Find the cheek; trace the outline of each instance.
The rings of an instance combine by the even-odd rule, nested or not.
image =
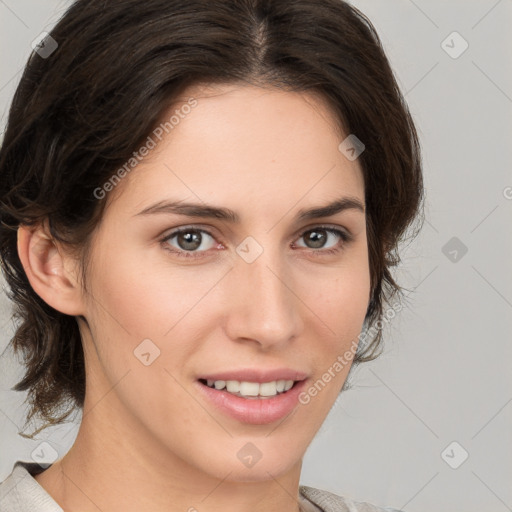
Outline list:
[[[323,418],[327,415],[338,396],[346,379],[356,352],[368,305],[368,298],[370,287],[369,273],[364,253],[357,264],[339,268],[338,276],[332,280],[322,279],[322,290],[308,297],[308,304],[312,304],[311,326],[312,334],[307,338],[313,341],[306,350],[314,371],[314,378],[301,396],[301,402],[307,410],[315,410],[315,414],[307,416],[305,420],[314,431],[318,426],[317,417]]]
[[[116,392],[124,405],[138,418],[153,418],[160,425],[169,425],[179,412],[194,412],[187,395],[179,384],[182,380],[178,371],[196,349],[194,323],[190,323],[189,318],[194,319],[194,306],[211,286],[203,280],[192,284],[183,273],[175,271],[164,272],[149,261],[142,261],[139,255],[133,257],[125,250],[122,258],[118,258],[115,265],[107,266],[96,265],[90,280],[92,295],[90,302],[90,326],[95,348],[89,355],[91,362],[101,368],[107,379],[106,387],[116,386]],[[101,256],[101,261],[110,261],[106,250]]]
[[[370,279],[368,263],[366,252],[358,251],[338,267],[325,270],[315,280],[308,276],[302,278],[304,283],[302,296],[306,298],[308,304],[310,304],[314,312],[338,335],[344,335],[349,332],[358,331],[364,320],[369,301],[370,285]],[[316,286],[312,285],[316,280]]]
[[[94,291],[93,310],[100,316],[92,321],[103,330],[98,339],[108,337],[117,350],[129,349],[127,356],[146,338],[153,340],[161,350],[177,337],[182,338],[185,327],[187,340],[200,339],[202,330],[217,317],[225,315],[229,304],[222,301],[223,307],[212,297],[219,293],[226,292],[225,287],[229,280],[222,280],[227,266],[209,264],[193,266],[181,265],[166,261],[164,252],[139,250],[122,241],[127,237],[118,237],[107,244],[103,241],[103,252],[94,259],[92,281]],[[303,314],[310,317],[308,323],[312,330],[304,336],[323,339],[324,350],[329,345],[331,353],[358,336],[367,308],[370,283],[366,244],[360,241],[342,257],[338,265],[326,264],[296,264],[288,276],[299,299],[297,306]],[[108,261],[116,263],[109,265],[97,265]]]
[[[349,351],[356,351],[369,302],[370,280],[367,253],[365,249],[354,251],[337,269],[329,268],[329,274],[325,273],[317,279],[318,286],[306,290],[306,285],[314,282],[309,276],[302,289],[301,295],[311,309],[311,332],[309,338],[315,340],[314,345],[308,349],[310,361],[314,361],[317,374],[322,374],[334,365],[340,355],[343,359],[343,369],[333,369],[336,376],[330,389],[324,396],[325,398],[330,392],[334,398],[338,393],[334,388],[341,387],[350,367],[353,356],[343,357]]]
[[[178,398],[184,392],[172,377],[174,375],[180,380],[179,376],[200,349],[201,344],[215,326],[214,320],[219,317],[211,298],[213,289],[220,280],[226,269],[202,270],[198,267],[179,267],[168,264],[161,258],[144,258],[144,252],[130,254],[128,247],[121,251],[123,255],[111,267],[97,266],[91,282],[95,296],[91,303],[91,317],[89,322],[99,358],[98,362],[111,383],[116,383],[129,369],[130,373],[128,380],[136,385],[135,389],[126,393],[124,401],[129,404],[132,391],[136,397],[138,392],[147,397],[145,404],[131,405],[147,410],[148,404],[155,405],[159,398],[154,393],[154,389],[163,389],[163,396]],[[110,261],[106,250],[101,260]]]
[[[110,316],[105,319],[114,329],[127,331],[135,338],[163,338],[197,306],[222,275],[222,270],[172,264],[166,261],[164,251],[139,251],[131,247],[119,248],[119,252],[123,256],[116,259],[115,265],[107,266],[97,266],[93,284],[98,300]],[[113,261],[113,249],[107,247],[101,257],[101,261]]]

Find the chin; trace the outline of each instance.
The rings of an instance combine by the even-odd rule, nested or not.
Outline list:
[[[231,472],[228,477],[229,481],[248,482],[267,481],[271,479],[277,478],[289,472],[295,467],[302,464],[302,459],[301,454],[293,452],[287,452],[283,446],[272,445],[269,443],[266,447],[259,450],[254,446],[259,444],[257,439],[254,444],[249,441],[242,444],[242,448],[236,452],[234,459],[225,460],[220,464],[222,468],[223,473],[222,477],[225,477],[229,467]]]

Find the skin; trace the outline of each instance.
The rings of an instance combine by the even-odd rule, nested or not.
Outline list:
[[[351,367],[347,365],[306,405],[299,404],[285,420],[263,425],[244,424],[224,414],[198,394],[196,378],[201,374],[246,367],[268,368],[285,367],[306,371],[311,385],[353,344],[361,330],[370,295],[370,284],[365,213],[352,208],[328,217],[298,222],[296,215],[300,209],[323,206],[344,195],[364,201],[364,179],[358,161],[349,161],[337,148],[344,138],[327,106],[314,94],[232,84],[189,88],[182,101],[194,96],[199,103],[110,194],[106,212],[93,238],[86,294],[80,286],[78,265],[67,249],[53,242],[42,225],[37,229],[19,228],[18,252],[34,290],[49,304],[65,314],[85,317],[79,320],[85,354],[87,387],[82,422],[75,442],[67,454],[35,478],[66,511],[189,511],[212,512],[297,511],[299,482],[303,455],[335,402]],[[170,198],[227,207],[241,215],[240,224],[173,214],[135,215],[151,204]],[[161,243],[162,238],[181,226],[205,229],[199,250],[204,257],[182,258],[166,248],[187,252],[177,238]],[[351,233],[350,243],[324,231],[326,248],[340,247],[336,254],[321,254],[327,249],[313,245],[306,231],[322,224]],[[137,346],[148,337],[160,349],[160,356],[147,367],[133,354]],[[264,250],[250,265],[238,255],[235,248],[250,235]],[[258,463],[248,469],[236,454],[249,441],[263,454]]]

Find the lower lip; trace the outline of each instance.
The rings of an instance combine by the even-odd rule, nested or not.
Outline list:
[[[289,415],[298,404],[298,398],[306,383],[306,379],[298,382],[288,391],[270,398],[254,399],[248,399],[233,395],[225,390],[220,391],[203,384],[197,381],[201,393],[212,403],[224,413],[241,422],[251,424],[268,424],[279,420]]]

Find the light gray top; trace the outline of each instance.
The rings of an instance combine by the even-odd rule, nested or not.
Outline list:
[[[36,463],[25,461],[17,461],[12,472],[0,485],[0,512],[63,512],[63,510],[37,481],[32,477],[43,469]],[[391,508],[381,508],[367,503],[357,502],[339,496],[326,491],[302,485],[298,488],[300,492],[300,507],[302,512],[401,512]]]

